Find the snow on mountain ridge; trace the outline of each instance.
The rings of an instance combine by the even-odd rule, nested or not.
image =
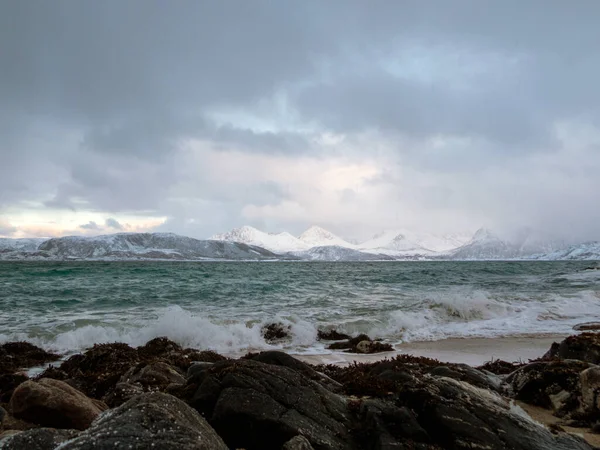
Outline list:
[[[357,246],[348,242],[328,231],[318,226],[313,225],[301,234],[298,239],[311,247],[330,246],[337,246],[356,250]]]
[[[307,244],[287,232],[276,233],[266,233],[249,226],[243,226],[234,229],[229,232],[218,234],[211,237],[212,240],[231,242],[237,242],[261,247],[266,249],[275,253],[284,253],[292,251],[301,251],[310,248]]]

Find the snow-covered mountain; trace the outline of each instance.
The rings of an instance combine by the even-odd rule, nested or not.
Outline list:
[[[470,241],[470,235],[458,235],[460,234],[440,236],[422,232],[413,232],[409,230],[399,229],[393,230],[386,230],[376,235],[371,239],[359,245],[360,249],[371,250],[377,250],[384,253],[402,255],[432,255],[436,253],[448,251],[459,247]]]
[[[330,245],[326,246],[317,246],[301,252],[294,252],[290,253],[290,256],[303,260],[320,261],[371,261],[394,260],[394,258],[384,254],[377,254],[334,245]]]
[[[19,238],[15,239],[7,238],[0,238],[0,252],[5,251],[33,251],[37,250],[38,246],[47,239],[43,238]]]
[[[49,259],[197,259],[255,259],[276,258],[275,254],[263,248],[244,244],[218,241],[200,240],[169,233],[117,233],[117,234],[98,236],[94,237],[70,236],[46,240],[38,246],[37,251],[29,255],[25,252],[13,252],[6,254],[4,259],[16,259],[31,256]]]
[[[212,240],[242,243],[261,247],[278,254],[297,251],[307,250],[311,246],[287,232],[283,232],[276,234],[263,232],[255,228],[248,226],[233,229],[229,232],[215,235],[211,237]]]
[[[565,248],[546,253],[538,254],[533,256],[532,259],[555,260],[600,260],[600,241],[593,241],[569,246]]]
[[[309,248],[324,246],[335,246],[352,249],[357,249],[356,245],[351,243],[318,226],[312,226],[299,236],[299,240],[307,244]]]

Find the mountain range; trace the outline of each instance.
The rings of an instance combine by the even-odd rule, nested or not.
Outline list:
[[[384,230],[364,242],[351,242],[315,225],[298,236],[285,232],[275,234],[263,232],[250,226],[244,226],[203,240],[167,233],[120,233],[92,237],[74,236],[46,239],[16,239],[0,238],[0,260],[34,259],[39,260],[117,260],[140,259],[197,260],[313,260],[338,261],[416,260],[600,260],[600,242],[588,242],[571,245],[529,230],[523,230],[508,238],[499,235],[488,229],[482,228],[473,235],[463,234],[437,235],[403,229]]]

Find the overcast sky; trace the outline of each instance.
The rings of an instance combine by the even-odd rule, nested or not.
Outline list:
[[[296,233],[315,223],[345,236],[362,238],[386,228],[400,227],[435,232],[473,231],[482,225],[499,229],[526,226],[579,239],[600,239],[600,2],[594,1],[331,1],[83,1],[0,1],[0,236],[15,237],[159,230],[203,238],[247,223],[269,232],[287,230]]]

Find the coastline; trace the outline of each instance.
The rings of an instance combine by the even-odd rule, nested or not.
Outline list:
[[[435,341],[419,341],[400,344],[395,346],[396,351],[371,354],[361,354],[337,352],[329,354],[310,355],[290,353],[296,358],[310,364],[331,364],[346,366],[356,362],[373,362],[403,354],[430,358],[445,362],[467,364],[473,366],[479,366],[491,360],[499,359],[511,362],[527,362],[532,359],[541,358],[548,350],[553,342],[559,342],[568,336],[567,334],[516,336],[490,338],[452,338]]]

